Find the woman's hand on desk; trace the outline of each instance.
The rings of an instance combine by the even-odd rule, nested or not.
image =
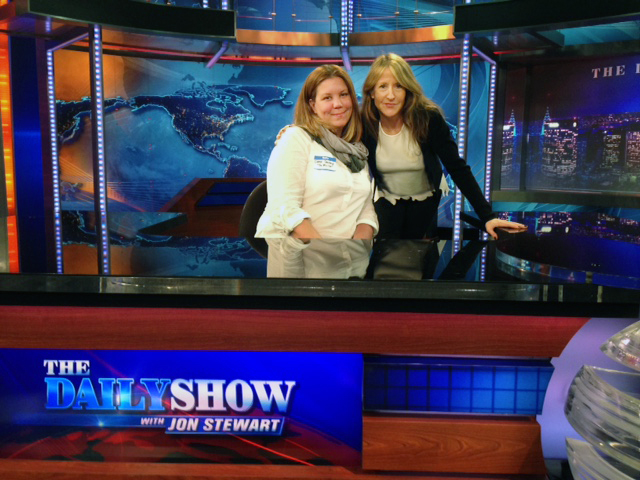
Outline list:
[[[497,219],[493,219],[486,222],[485,227],[487,232],[492,238],[497,239],[498,237],[495,229],[498,228],[504,229],[512,233],[522,232],[527,230],[526,226],[522,224],[505,220]]]

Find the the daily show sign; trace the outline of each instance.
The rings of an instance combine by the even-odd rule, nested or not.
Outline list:
[[[362,356],[354,354],[320,354],[213,352],[24,350],[0,349],[0,457],[105,461],[135,461],[264,463],[359,465],[362,427]]]

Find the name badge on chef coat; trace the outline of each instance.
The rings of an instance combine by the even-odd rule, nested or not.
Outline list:
[[[337,159],[333,157],[316,155],[314,158],[314,169],[319,170],[336,171]]]

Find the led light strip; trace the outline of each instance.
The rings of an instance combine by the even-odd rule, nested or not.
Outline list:
[[[47,92],[49,115],[49,128],[51,157],[53,204],[54,234],[56,266],[56,272],[61,275],[64,272],[63,261],[63,249],[61,212],[60,181],[60,172],[57,130],[56,105],[54,76],[54,50],[47,50],[46,54],[47,74]]]
[[[352,71],[351,60],[349,56],[348,47],[349,46],[348,41],[349,33],[353,31],[353,1],[349,0],[342,0],[341,5],[341,16],[340,49],[344,66],[347,71]]]
[[[485,166],[484,195],[486,200],[490,202],[493,146],[494,126],[495,106],[497,75],[497,66],[493,63],[490,68],[489,102],[488,109],[487,149],[486,155]],[[486,247],[482,252],[481,259],[480,280],[484,281],[486,277]],[[483,232],[482,238],[486,240],[488,236],[487,232]]]
[[[19,257],[18,232],[17,226],[15,181],[13,131],[13,119],[10,79],[9,36],[1,33],[0,38],[0,116],[2,120],[2,143],[6,193],[7,219],[6,218],[8,250],[8,269],[10,273],[20,273]],[[0,5],[5,5],[7,1],[0,1]]]
[[[347,26],[348,22],[348,18],[349,0],[341,0],[341,20],[340,43],[340,47],[348,47],[348,30]]]
[[[463,42],[460,64],[460,90],[459,105],[458,128],[457,142],[459,155],[464,159],[466,151],[466,141],[468,110],[468,101],[470,81],[471,39],[470,34],[465,34]],[[463,199],[459,188],[456,188],[455,195],[453,220],[454,224],[453,229],[453,244],[452,255],[454,255],[461,249],[462,234],[460,214],[463,208]]]
[[[56,259],[56,272],[60,274],[64,273],[63,238],[61,213],[62,211],[60,191],[60,174],[59,149],[57,131],[57,111],[55,93],[55,75],[54,52],[69,45],[84,39],[88,35],[84,34],[59,44],[54,47],[47,49],[46,54],[47,76],[47,96],[49,116],[49,124],[50,146],[52,177],[53,207],[54,233],[54,243]]]
[[[495,106],[497,75],[497,62],[490,58],[484,58],[491,64],[488,115],[487,148],[487,155],[485,165],[485,187],[484,192],[486,200],[490,201],[492,167],[493,145],[494,124],[495,116]],[[484,281],[486,277],[487,248],[483,248],[481,258],[480,280]],[[494,46],[498,45],[499,38],[497,32],[492,39]],[[483,240],[487,239],[488,235],[485,231],[483,234]]]
[[[110,275],[110,252],[107,207],[107,181],[105,159],[103,92],[103,76],[101,26],[95,25],[91,28],[90,43],[92,78],[92,118],[94,182],[94,194],[95,210],[97,217],[96,226],[97,240],[99,255],[99,274],[104,275]]]

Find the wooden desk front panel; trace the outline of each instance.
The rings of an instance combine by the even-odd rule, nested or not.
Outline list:
[[[157,350],[217,350],[240,351],[339,352],[361,353],[539,357],[546,358],[559,356],[565,345],[586,322],[586,318],[377,312],[349,312],[164,308],[140,308],[49,306],[0,306],[0,348],[114,349]]]

